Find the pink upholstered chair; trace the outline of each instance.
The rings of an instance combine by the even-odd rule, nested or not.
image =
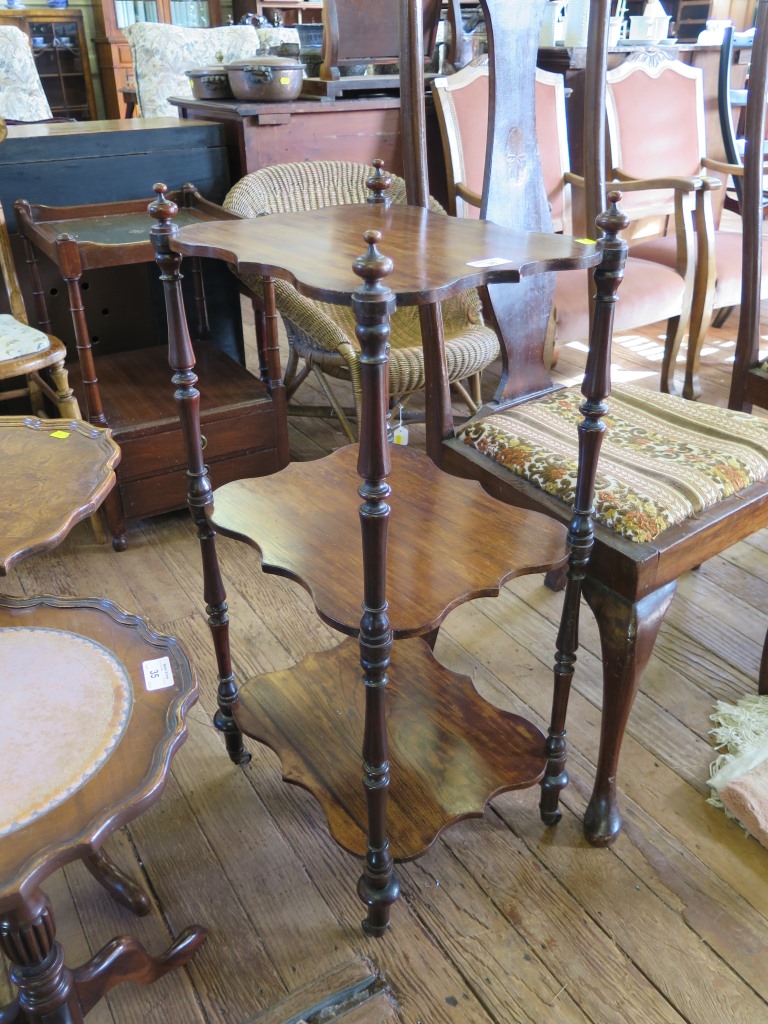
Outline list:
[[[653,49],[633,56],[607,74],[606,106],[614,178],[624,179],[671,175],[705,176],[714,170],[722,175],[743,173],[741,168],[706,156],[705,113],[702,70],[668,58],[659,50]],[[740,304],[742,231],[716,228],[711,202],[704,203],[697,227],[697,272],[692,305],[683,395],[688,398],[699,398],[698,367],[701,348],[715,310]],[[631,256],[638,259],[675,266],[680,254],[675,233],[670,233],[631,244]],[[623,207],[631,217],[672,211],[671,194],[657,193],[655,199],[639,202],[637,196],[629,196]],[[662,376],[662,390],[675,393],[674,375],[680,339],[667,336]],[[768,262],[764,258],[760,292],[768,295]]]
[[[488,56],[480,56],[454,75],[435,79],[431,85],[437,109],[447,169],[450,212],[461,216],[478,217],[485,164],[489,86]],[[687,330],[693,289],[693,239],[690,216],[697,183],[682,179],[674,183],[679,211],[676,258],[670,265],[665,261],[628,261],[614,327],[615,331],[629,330],[667,319],[667,347],[677,349]],[[571,187],[583,187],[584,179],[571,173],[567,135],[564,77],[536,68],[536,129],[542,173],[553,230],[572,235]],[[554,300],[554,329],[556,345],[589,337],[589,285],[585,274],[570,273],[557,275]],[[646,190],[650,183],[638,183],[630,187]],[[514,141],[506,159],[514,161]]]

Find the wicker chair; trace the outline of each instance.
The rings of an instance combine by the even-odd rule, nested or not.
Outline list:
[[[279,280],[275,284],[276,303],[285,323],[291,346],[284,381],[291,414],[337,417],[348,439],[356,439],[348,418],[359,416],[361,398],[359,352],[351,309],[319,303],[302,297],[290,284]],[[357,163],[320,161],[276,165],[251,173],[239,181],[224,199],[224,207],[246,217],[319,209],[327,206],[365,202],[369,194],[366,184],[372,168]],[[446,342],[446,356],[450,381],[473,413],[478,410],[479,386],[472,397],[460,382],[475,377],[500,354],[497,334],[484,324],[478,293],[471,289],[442,303]],[[424,365],[419,314],[416,306],[396,310],[391,323],[389,377],[390,399],[393,404],[424,388]],[[302,406],[290,401],[310,372],[314,372],[331,407]],[[328,377],[351,381],[355,408],[343,408],[329,385]],[[389,195],[394,203],[406,203],[404,180],[393,175]],[[240,277],[255,296],[260,296],[260,278],[244,274]],[[442,208],[432,199],[431,208],[442,212]]]

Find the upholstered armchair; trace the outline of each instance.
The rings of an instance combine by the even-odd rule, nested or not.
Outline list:
[[[252,57],[260,48],[260,40],[256,29],[251,25],[228,26],[213,28],[189,28],[165,24],[142,22],[126,26],[123,31],[130,45],[135,73],[138,102],[142,117],[178,116],[178,109],[168,102],[169,96],[192,97],[190,82],[186,72],[191,69]]]
[[[32,122],[51,119],[52,113],[38,74],[27,35],[15,26],[0,26],[0,116],[8,121]]]

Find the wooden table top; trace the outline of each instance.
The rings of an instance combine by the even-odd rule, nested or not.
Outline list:
[[[4,792],[0,800],[0,912],[37,887],[54,869],[99,847],[106,836],[150,806],[161,794],[173,752],[186,736],[185,715],[198,696],[194,671],[175,639],[155,633],[141,618],[128,614],[110,602],[93,599],[44,597],[22,600],[0,596],[0,651],[5,669],[0,680],[0,741],[6,766]],[[30,726],[30,702],[37,708]]]
[[[120,457],[120,451],[109,431],[80,421],[62,420],[41,420],[34,417],[0,417],[0,456],[5,484],[5,497],[0,515],[0,575],[6,575],[10,568],[23,557],[50,549],[60,542],[75,524],[96,510],[115,483],[115,469]]]
[[[223,259],[241,270],[288,279],[302,293],[317,300],[345,304],[361,281],[352,271],[352,263],[367,250],[362,235],[371,228],[381,232],[380,252],[394,261],[394,271],[384,280],[402,304],[432,303],[466,288],[492,282],[511,282],[546,271],[588,268],[600,262],[600,254],[593,243],[555,234],[512,231],[490,222],[446,217],[415,206],[363,204],[329,207],[314,211],[183,227],[170,246],[181,254]]]

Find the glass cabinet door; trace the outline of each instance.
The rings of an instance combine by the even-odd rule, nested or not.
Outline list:
[[[115,0],[115,11],[118,28],[123,28],[136,22],[168,22],[167,12],[160,11],[158,0]],[[180,26],[191,27],[208,27],[212,24],[208,0],[169,0],[170,23]]]
[[[209,27],[211,23],[208,0],[170,0],[171,23],[176,25],[190,27]]]

